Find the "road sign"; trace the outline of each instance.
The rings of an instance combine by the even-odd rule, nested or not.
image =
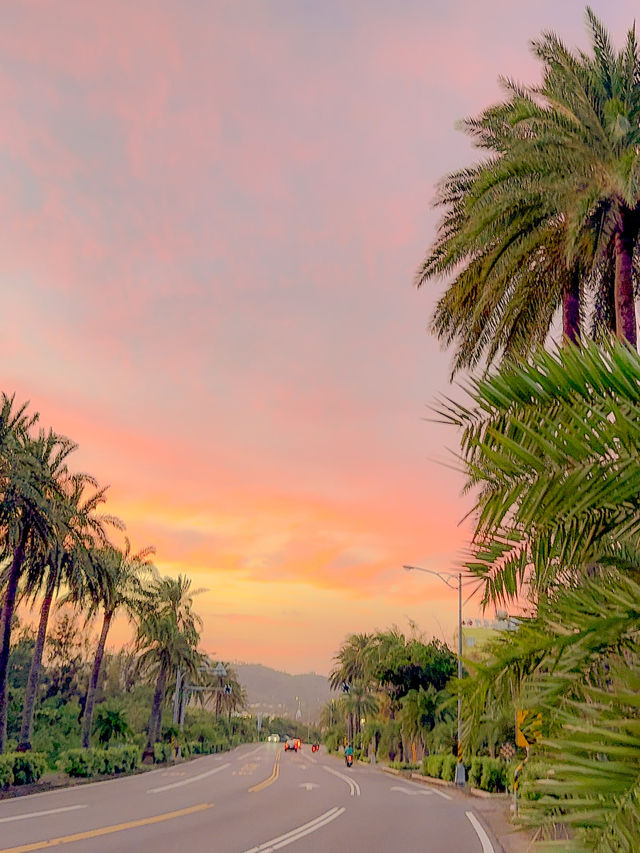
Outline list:
[[[212,671],[212,674],[216,676],[223,677],[227,676],[227,671],[223,664],[220,661]]]
[[[542,738],[542,714],[538,713],[534,718],[533,712],[526,710],[517,710],[516,715],[516,745],[525,749]],[[529,723],[524,723],[530,714]]]

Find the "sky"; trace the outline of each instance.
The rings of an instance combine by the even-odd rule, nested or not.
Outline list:
[[[499,75],[534,84],[539,72],[527,44],[544,30],[555,30],[571,47],[586,47],[583,3],[509,0],[348,0],[114,0],[107,4],[71,0],[15,1],[0,9],[0,297],[3,307],[0,388],[40,413],[41,422],[79,443],[72,464],[110,487],[107,510],[123,519],[134,550],[154,544],[160,571],[193,578],[205,650],[221,659],[262,663],[285,671],[329,673],[333,656],[348,633],[416,624],[424,634],[451,642],[457,617],[456,594],[430,575],[402,572],[404,563],[455,571],[471,531],[462,477],[452,466],[458,436],[450,429],[428,421],[438,396],[463,393],[449,384],[450,356],[426,330],[443,282],[416,291],[412,278],[434,236],[438,217],[431,205],[439,178],[479,157],[455,123],[500,98]],[[635,3],[593,2],[618,46],[634,20]],[[481,612],[474,597],[465,604],[465,617]]]

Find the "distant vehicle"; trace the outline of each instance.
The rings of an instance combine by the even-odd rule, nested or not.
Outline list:
[[[268,742],[274,742],[279,743],[280,741],[280,735],[275,733],[270,735],[269,735],[267,739]]]
[[[293,751],[297,752],[299,747],[299,743],[298,739],[292,738],[288,738],[285,743],[285,751]]]
[[[312,752],[315,752],[319,750],[319,742],[318,744],[317,742],[312,744]]]

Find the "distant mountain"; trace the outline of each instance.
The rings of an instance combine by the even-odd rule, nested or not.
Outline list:
[[[249,707],[252,712],[262,712],[271,716],[276,715],[294,719],[299,706],[303,722],[315,722],[318,718],[321,707],[331,699],[328,678],[313,673],[298,675],[293,675],[258,664],[234,664],[233,665],[238,674],[240,683],[246,688]]]

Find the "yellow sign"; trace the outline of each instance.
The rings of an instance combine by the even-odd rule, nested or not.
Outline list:
[[[527,710],[517,710],[516,715],[516,745],[523,748],[527,748],[534,742],[541,740],[542,736],[542,714],[538,713],[529,725],[525,725],[526,718],[531,712]],[[526,736],[523,730],[523,725],[526,730]]]

